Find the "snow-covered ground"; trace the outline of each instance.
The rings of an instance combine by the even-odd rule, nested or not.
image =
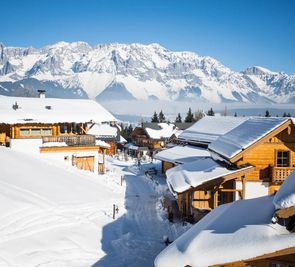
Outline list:
[[[163,214],[159,199],[163,192],[167,192],[164,180],[159,180],[160,186],[144,176],[144,169],[150,167],[151,164],[143,165],[141,170],[134,166],[132,162],[125,162],[109,158],[107,166],[108,172],[104,175],[96,175],[90,172],[82,171],[61,164],[0,147],[0,160],[1,164],[0,181],[0,266],[114,266],[153,266],[154,257],[165,247],[163,240],[164,234],[173,240],[185,230],[180,224],[170,224]],[[119,210],[114,221],[112,217],[113,204],[117,205]],[[121,175],[125,176],[123,186],[120,185]]]

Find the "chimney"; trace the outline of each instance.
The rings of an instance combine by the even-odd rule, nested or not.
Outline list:
[[[47,91],[43,90],[37,90],[39,94],[39,98],[45,98],[45,92]]]

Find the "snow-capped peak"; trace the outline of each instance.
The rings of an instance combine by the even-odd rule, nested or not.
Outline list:
[[[256,66],[247,69],[241,73],[233,71],[212,57],[199,55],[193,52],[173,52],[156,43],[146,45],[138,43],[127,44],[113,43],[92,46],[85,42],[61,42],[38,49],[34,48],[20,48],[0,47],[0,81],[10,81],[14,83],[9,88],[5,85],[5,94],[15,94],[23,89],[16,87],[17,82],[21,80],[24,87],[36,88],[36,82],[41,87],[45,87],[54,96],[90,97],[102,100],[117,99],[152,99],[175,100],[191,100],[217,102],[287,102],[295,96],[295,77],[273,72],[264,68]],[[31,86],[34,78],[34,86]]]

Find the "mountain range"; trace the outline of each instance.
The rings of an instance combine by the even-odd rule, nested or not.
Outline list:
[[[218,103],[240,102],[251,103],[295,103],[295,75],[288,75],[282,72],[273,72],[265,68],[256,66],[248,68],[241,72],[236,72],[230,69],[212,57],[199,55],[193,52],[176,52],[170,51],[158,44],[119,44],[115,43],[92,46],[85,42],[59,42],[39,49],[31,47],[27,48],[9,47],[0,44],[0,94],[18,96],[37,96],[37,89],[45,89],[47,96],[63,98],[90,98],[100,101],[123,100],[129,100],[133,99],[146,100],[196,101]]]

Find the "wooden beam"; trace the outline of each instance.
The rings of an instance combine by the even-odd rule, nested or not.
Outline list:
[[[276,210],[276,215],[280,218],[288,218],[294,215],[295,215],[295,206],[294,206],[287,208],[278,210],[277,212]]]
[[[246,197],[246,178],[244,175],[241,177],[242,181],[242,199],[245,199]]]

